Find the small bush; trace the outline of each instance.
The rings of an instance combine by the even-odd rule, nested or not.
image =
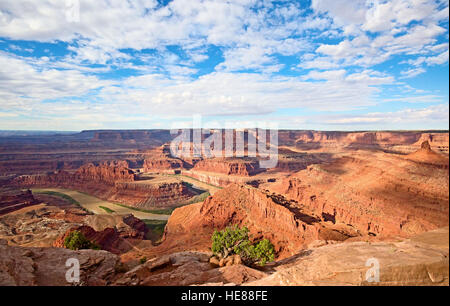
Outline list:
[[[236,254],[240,255],[244,263],[249,264],[258,264],[262,266],[269,262],[274,260],[275,254],[274,247],[267,238],[255,244],[251,243],[248,235],[249,231],[247,227],[239,228],[237,225],[232,227],[228,227],[221,231],[215,231],[212,236],[212,245],[211,250],[218,258],[225,258],[231,255]]]
[[[140,259],[140,264],[143,264],[147,262],[147,258],[145,256],[141,258]]]
[[[96,243],[92,242],[86,238],[82,232],[76,230],[71,232],[70,232],[68,236],[64,239],[64,247],[68,249],[74,250],[87,249],[93,249],[98,250],[101,248]]]
[[[258,259],[260,265],[264,265],[268,262],[269,262],[273,261],[275,256],[274,251],[274,247],[268,239],[264,239],[256,244],[257,245],[252,245],[252,257]]]

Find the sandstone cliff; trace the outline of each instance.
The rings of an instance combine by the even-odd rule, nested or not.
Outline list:
[[[62,248],[64,248],[64,242],[66,237],[72,232],[76,230],[81,232],[87,239],[96,244],[102,249],[118,255],[126,252],[133,248],[133,245],[127,240],[123,237],[130,238],[128,235],[124,235],[124,233],[119,231],[115,226],[111,227],[107,227],[101,230],[97,231],[91,227],[87,225],[82,225],[73,227],[68,230],[62,235],[54,241],[52,246]],[[132,238],[143,239],[146,231],[145,224],[142,232],[136,232],[137,236]]]
[[[148,158],[144,160],[143,166],[143,170],[146,172],[155,172],[169,170],[175,170],[182,169],[183,167],[183,161],[177,159],[165,157],[161,158]]]
[[[213,194],[215,195],[208,198],[202,203],[190,205],[176,209],[170,217],[166,226],[163,242],[154,252],[165,252],[186,249],[208,250],[211,243],[210,239],[212,232],[216,229],[222,229],[227,226],[236,224],[249,227],[253,240],[268,238],[274,245],[279,257],[285,257],[295,253],[307,244],[317,239],[334,240],[344,240],[350,237],[359,235],[351,226],[326,224],[316,217],[308,214],[292,202],[284,200],[282,197],[269,194],[255,188],[239,185],[231,185]]]
[[[283,146],[294,146],[297,148],[306,150],[315,149],[326,151],[331,151],[344,148],[351,149],[361,149],[390,150],[405,153],[409,153],[419,149],[422,142],[426,140],[430,142],[431,147],[438,152],[449,153],[449,132],[426,132],[414,131],[396,132],[397,131],[364,132],[302,131],[279,131],[279,144]]]
[[[39,202],[35,199],[30,190],[23,191],[23,190],[8,188],[0,188],[0,216],[13,211],[20,209],[24,207],[30,206],[38,203]]]
[[[219,158],[212,159],[205,159],[195,164],[193,170],[198,171],[213,172],[228,175],[246,176],[250,176],[261,172],[258,161],[256,160],[250,160]]]
[[[444,169],[448,169],[449,161],[448,157],[446,157],[433,151],[428,141],[423,141],[420,149],[406,156],[408,159],[417,162],[417,163],[428,164]]]
[[[60,171],[45,174],[35,175],[23,175],[15,178],[10,185],[22,187],[57,187],[78,190],[95,196],[102,199],[137,207],[147,209],[158,207],[166,207],[177,206],[181,202],[188,200],[193,194],[188,187],[180,182],[175,182],[152,184],[147,184],[143,181],[136,181],[136,176],[133,171],[127,168],[123,162],[117,162],[113,163],[103,163],[97,166],[92,164],[86,165],[74,172]]]
[[[448,158],[446,167],[430,163],[419,163],[410,160],[411,156],[406,156],[382,153],[364,154],[354,153],[324,164],[312,165],[288,178],[267,187],[286,196],[290,199],[303,204],[325,220],[350,224],[358,228],[362,233],[385,236],[394,235],[402,235],[406,236],[448,225],[449,210],[448,205],[449,201],[448,194],[449,183],[448,178]]]
[[[98,165],[95,165],[91,163],[83,166],[78,169],[75,173],[75,177],[85,180],[97,181],[112,184],[118,181],[124,181],[128,182],[133,181],[137,178],[136,177],[133,171],[128,168],[128,164],[124,161],[120,161],[116,162],[105,162]]]

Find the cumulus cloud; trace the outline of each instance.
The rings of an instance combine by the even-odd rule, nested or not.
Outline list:
[[[349,111],[377,105],[386,86],[404,88],[408,80],[426,72],[428,66],[448,64],[448,1],[432,0],[401,0],[383,1],[361,0],[312,0],[310,8],[298,2],[255,0],[174,0],[164,4],[156,0],[121,1],[117,0],[79,1],[79,19],[68,18],[68,14],[75,13],[66,5],[77,1],[43,0],[38,2],[29,0],[0,1],[0,37],[8,41],[0,53],[0,116],[10,127],[15,116],[32,112],[36,123],[63,117],[72,122],[90,121],[93,128],[123,123],[131,120],[155,126],[159,123],[151,119],[192,114],[238,116],[274,114],[283,109],[318,111]],[[55,44],[63,43],[64,54],[57,56],[49,52],[44,56],[33,56],[33,48],[20,45],[21,40]],[[402,56],[398,69],[378,66],[396,57]],[[377,116],[361,116],[374,123],[381,119]],[[408,96],[401,101],[413,104],[415,98]],[[442,97],[437,96],[431,103],[440,103]],[[421,91],[410,86],[412,93]],[[350,118],[355,124],[362,119]],[[425,92],[422,97],[433,96]]]
[[[312,6],[318,13],[325,14],[332,19],[335,27],[340,27],[345,38],[337,44],[322,44],[317,48],[316,52],[327,57],[321,59],[318,63],[326,61],[343,65],[355,65],[367,67],[384,62],[397,54],[420,54],[432,52],[439,36],[449,31],[441,26],[441,22],[448,21],[448,15],[444,15],[448,10],[448,3],[443,5],[435,1],[419,0],[367,1],[361,0],[342,3],[330,0],[314,0]]]
[[[180,115],[193,112],[205,115],[241,115],[274,113],[277,109],[288,108],[301,108],[332,111],[353,109],[364,106],[375,104],[375,97],[379,90],[371,85],[390,84],[393,80],[389,77],[382,76],[372,71],[364,71],[346,75],[344,70],[318,73],[313,72],[305,78],[274,76],[251,73],[241,73],[215,72],[196,79],[179,79],[175,82],[170,81],[161,76],[147,75],[130,78],[111,92],[109,88],[104,88],[100,95],[104,100],[116,103],[127,101],[135,107],[140,107],[142,112],[152,114],[169,114]],[[309,82],[308,79],[322,80],[318,82]]]
[[[87,76],[76,70],[42,69],[42,66],[36,66],[21,59],[2,52],[0,54],[0,92],[1,108],[20,108],[26,111],[32,105],[47,100],[73,96],[76,97],[86,94],[91,90],[95,89],[110,83],[110,82],[100,80],[94,76]]]
[[[424,68],[418,67],[420,68],[414,68],[402,71],[401,72],[402,78],[412,78],[416,76],[425,72],[426,70]]]
[[[49,42],[58,40],[70,42],[81,39],[72,49],[76,54],[77,61],[102,64],[127,56],[118,50],[129,48],[137,50],[159,48],[170,45],[178,45],[187,50],[194,62],[199,61],[199,53],[190,52],[191,49],[208,44],[236,48],[232,51],[234,55],[253,55],[255,60],[248,63],[251,69],[258,61],[263,63],[266,56],[275,52],[293,54],[305,48],[305,43],[289,37],[308,28],[298,21],[303,18],[300,10],[293,4],[281,7],[276,7],[268,1],[264,7],[259,1],[248,0],[224,1],[219,0],[205,1],[175,0],[164,6],[155,1],[124,1],[118,0],[108,1],[104,0],[94,1],[80,0],[79,23],[66,18],[67,8],[64,1],[56,0],[47,0],[38,2],[25,0],[0,2],[0,36],[16,39],[31,40]],[[230,69],[234,68],[235,58],[226,57],[232,62],[223,64]],[[205,59],[204,53],[200,58]],[[321,26],[319,19],[317,26]],[[246,61],[238,63],[244,65]]]

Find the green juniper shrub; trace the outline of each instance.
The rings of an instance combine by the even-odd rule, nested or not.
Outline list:
[[[248,235],[249,231],[247,227],[239,228],[237,225],[228,227],[221,231],[214,231],[212,238],[212,245],[211,249],[214,254],[215,255],[220,258],[224,258],[236,254],[240,255],[243,262],[248,265],[257,264],[264,266],[266,263],[274,260],[275,254],[274,248],[270,241],[267,239],[262,240],[254,244],[251,243]]]
[[[64,246],[65,248],[73,250],[88,249],[100,250],[100,246],[93,242],[92,242],[85,237],[83,233],[77,230],[73,230],[75,231],[70,232],[68,236],[64,239]]]
[[[252,246],[252,251],[253,253],[252,257],[257,259],[260,265],[264,266],[267,262],[269,262],[273,261],[275,256],[274,251],[274,247],[271,242],[267,239],[260,240],[257,244]]]

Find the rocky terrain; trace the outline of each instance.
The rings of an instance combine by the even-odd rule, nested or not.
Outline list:
[[[259,164],[257,160],[248,160],[227,158],[223,159],[216,159],[213,158],[200,161],[194,165],[193,170],[199,171],[214,172],[223,174],[228,175],[249,176],[254,175],[260,172]]]
[[[336,223],[351,224],[363,233],[386,236],[414,234],[448,225],[449,204],[448,191],[449,186],[448,173],[448,158],[431,151],[425,141],[423,148],[410,155],[402,155],[379,153],[356,152],[337,159],[329,163],[311,166],[281,181],[266,187],[306,206],[324,219]],[[420,155],[426,155],[418,162],[416,157]],[[429,163],[429,156],[436,162]]]
[[[210,242],[209,238],[215,229],[222,229],[231,224],[246,225],[255,239],[263,237],[270,239],[275,246],[279,259],[289,256],[316,240],[330,240],[335,241],[373,239],[385,239],[391,237],[406,237],[442,227],[447,226],[449,213],[448,204],[448,158],[431,151],[426,141],[417,152],[408,155],[388,154],[381,152],[357,152],[336,158],[330,162],[311,165],[307,168],[278,181],[262,184],[257,188],[237,184],[231,185],[217,192],[203,202],[176,209],[172,215],[166,227],[164,242],[159,246],[160,250],[181,250],[187,247],[197,250],[206,250]],[[438,157],[439,163],[419,162],[410,158],[422,154]]]
[[[0,174],[36,174],[44,172],[60,170],[74,170],[85,164],[119,160],[127,161],[131,168],[144,168],[143,163],[147,159],[147,170],[171,167],[181,164],[176,160],[166,163],[161,155],[165,155],[159,148],[168,143],[175,137],[170,134],[169,130],[94,130],[71,134],[18,136],[8,135],[0,137]],[[410,153],[419,149],[422,141],[428,141],[435,152],[448,154],[449,135],[448,131],[436,132],[407,131],[403,132],[343,132],[283,130],[278,133],[278,141],[280,148],[287,147],[297,150],[310,151],[331,152],[362,149],[379,150],[401,153]],[[195,161],[185,160],[183,166],[194,167]],[[252,136],[245,132],[245,139]],[[159,162],[152,162],[157,159],[156,155],[159,155]]]
[[[433,150],[444,153],[449,153],[448,145],[449,143],[449,136],[448,132],[432,132],[408,131],[400,132],[396,131],[390,132],[342,132],[338,131],[334,132],[330,131],[279,131],[279,144],[282,146],[292,146],[298,149],[305,150],[317,150],[329,152],[345,148],[350,149],[381,150],[400,153],[410,153],[419,149],[423,141],[428,141],[433,149]]]
[[[328,245],[306,250],[292,257],[274,264],[270,275],[257,280],[244,283],[249,286],[274,286],[283,285],[288,286],[323,285],[355,286],[359,285],[392,286],[425,285],[429,286],[438,285],[449,286],[449,270],[448,227],[446,228],[425,233],[406,240],[399,240],[391,242],[379,242],[375,243],[357,242]],[[379,267],[379,282],[369,282],[365,279],[369,269],[375,261]]]
[[[37,200],[33,196],[30,190],[21,190],[9,188],[0,188],[0,216],[13,211],[32,205],[37,203]]]
[[[143,152],[145,158],[143,162],[143,172],[153,172],[168,171],[173,173],[173,170],[180,170],[186,167],[190,167],[189,163],[186,162],[178,158],[173,158],[170,153],[170,146],[166,145],[161,146],[161,147]]]
[[[179,252],[149,260],[127,271],[122,265],[118,256],[105,251],[86,250],[74,251],[58,248],[36,248],[8,246],[4,240],[0,240],[0,285],[73,285],[65,280],[66,269],[65,263],[68,258],[77,258],[80,263],[80,285],[125,285],[129,286],[176,285],[223,285],[262,286],[295,285],[449,285],[448,228],[444,228],[407,239],[390,242],[353,242],[338,244],[327,244],[311,247],[281,261],[257,269],[239,264],[223,267],[214,266],[208,262],[210,254],[199,252]],[[368,282],[366,276],[370,267],[367,260],[376,261],[379,266],[379,282]]]
[[[124,162],[109,162],[98,165],[90,164],[81,167],[74,172],[62,171],[58,171],[44,174],[26,175],[22,175],[14,178],[10,181],[9,185],[22,188],[41,187],[58,187],[82,191],[108,201],[117,202],[136,207],[147,209],[158,207],[170,207],[179,203],[187,200],[195,194],[185,185],[178,182],[162,182],[155,184],[137,181],[137,177],[132,170],[126,167]]]
[[[258,158],[195,158],[171,156],[168,143],[172,137],[168,131],[91,131],[53,136],[0,136],[0,284],[33,285],[61,284],[70,285],[64,280],[65,260],[71,256],[80,257],[82,262],[82,285],[381,285],[448,285],[449,164],[448,151],[448,132],[347,132],[279,131],[278,165],[271,169],[260,169]],[[263,268],[256,266],[244,266],[237,256],[221,264],[211,259],[211,235],[216,230],[223,229],[230,225],[248,226],[250,241],[270,240],[275,250],[275,260]],[[79,191],[101,199],[143,209],[177,208],[171,213],[160,240],[148,238],[157,236],[149,224],[129,214],[98,211],[94,214],[82,209],[72,201],[46,193],[32,193],[28,188],[59,188]],[[64,240],[75,229],[103,250],[64,250]],[[368,283],[365,278],[366,260],[376,258],[380,264],[381,278],[379,283]],[[46,280],[42,274],[53,265],[58,265]],[[206,197],[197,198],[203,191]]]
[[[164,250],[179,251],[185,248],[205,251],[209,248],[211,234],[216,229],[222,229],[231,224],[249,227],[253,239],[268,238],[274,245],[280,259],[294,254],[304,246],[316,240],[333,240],[342,241],[354,236],[360,235],[355,229],[344,224],[329,224],[324,222],[318,217],[310,214],[306,211],[296,207],[294,202],[290,202],[281,197],[276,197],[263,191],[248,186],[238,185],[232,185],[216,193],[202,203],[186,206],[175,210],[169,220],[165,230],[164,242],[157,248]]]
[[[113,253],[119,254],[130,250],[135,243],[145,239],[149,230],[141,220],[136,218],[132,215],[94,215],[83,210],[75,206],[66,206],[63,202],[61,207],[59,206],[61,199],[54,199],[58,202],[58,206],[50,205],[38,201],[33,205],[28,206],[0,216],[0,239],[4,239],[8,244],[18,246],[49,247],[54,246],[59,247],[63,247],[63,242],[66,235],[75,230],[79,230],[90,240],[100,245],[102,249],[107,250]]]
[[[79,285],[106,285],[111,284],[111,280],[120,266],[120,259],[115,255],[106,251],[85,250],[73,251],[61,248],[35,248],[8,246],[4,240],[0,240],[0,285],[5,286],[56,286],[73,285],[66,281],[66,273],[68,269],[66,266],[66,260],[73,258],[78,259],[80,264],[80,281]]]

